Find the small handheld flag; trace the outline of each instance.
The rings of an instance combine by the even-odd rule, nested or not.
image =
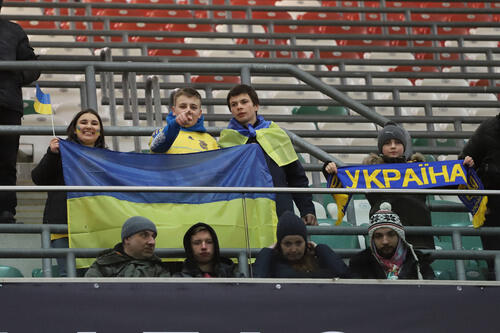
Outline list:
[[[50,95],[48,94],[43,93],[38,84],[36,86],[36,92],[34,106],[35,111],[40,114],[52,114],[52,110],[50,98]]]

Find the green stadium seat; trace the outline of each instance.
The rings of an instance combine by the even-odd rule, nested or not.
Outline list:
[[[24,277],[20,270],[14,267],[10,266],[0,266],[0,277],[4,278],[15,277]]]
[[[42,268],[36,268],[32,270],[32,277],[44,277]],[[52,277],[59,277],[59,270],[57,265],[53,265],[52,268]]]
[[[344,115],[348,115],[348,112],[346,108],[342,106],[301,106],[297,107],[293,107],[292,114],[297,115],[339,115],[337,116]]]
[[[328,245],[331,249],[358,249],[360,248],[358,239],[357,235],[311,235],[311,241],[312,241],[318,244],[324,244]],[[318,219],[319,225],[329,225],[334,226],[335,221],[331,219]],[[345,227],[350,227],[350,223],[342,222],[340,226]]]

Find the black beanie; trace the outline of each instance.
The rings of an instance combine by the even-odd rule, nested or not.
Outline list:
[[[384,144],[388,141],[392,139],[396,139],[402,143],[406,152],[407,144],[405,130],[399,126],[395,123],[390,121],[385,124],[383,129],[380,132],[378,136],[378,148],[379,154],[382,154],[382,148]]]
[[[282,239],[286,236],[291,235],[298,235],[303,237],[307,244],[307,230],[304,221],[293,213],[289,211],[285,211],[279,218],[277,226],[277,244],[281,244]]]

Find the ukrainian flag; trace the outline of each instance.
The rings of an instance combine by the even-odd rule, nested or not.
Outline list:
[[[182,241],[185,232],[193,224],[200,221],[210,224],[216,231],[222,248],[243,248],[247,247],[246,228],[248,224],[249,245],[253,248],[260,248],[275,243],[274,237],[277,220],[275,208],[275,195],[271,193],[177,193],[159,192],[155,193],[111,192],[68,192],[68,221],[70,248],[110,248],[120,241],[121,226],[127,218],[137,215],[146,217],[154,221],[158,229],[157,248],[183,248]],[[65,184],[75,186],[149,186],[272,187],[273,183],[261,148],[257,145],[243,145],[225,149],[189,154],[148,154],[115,152],[104,149],[90,148],[61,139],[60,146]],[[94,260],[80,259],[77,263],[78,268],[87,266]]]
[[[42,114],[52,114],[52,110],[50,98],[50,95],[48,94],[43,93],[38,84],[36,84],[36,92],[34,104],[34,109],[37,113]]]

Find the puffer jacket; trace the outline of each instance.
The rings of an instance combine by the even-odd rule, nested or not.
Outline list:
[[[33,49],[29,44],[28,36],[18,24],[0,18],[0,61],[36,60],[36,56]],[[37,80],[40,75],[40,71],[28,70],[14,70],[8,71],[4,70],[0,72],[0,107],[14,111],[23,114],[23,106],[22,91],[21,87]]]
[[[101,252],[94,263],[90,267],[84,277],[169,277],[171,272],[163,265],[160,258],[155,255],[148,259],[135,259],[125,254],[122,243],[118,243],[113,249],[109,249]]]

